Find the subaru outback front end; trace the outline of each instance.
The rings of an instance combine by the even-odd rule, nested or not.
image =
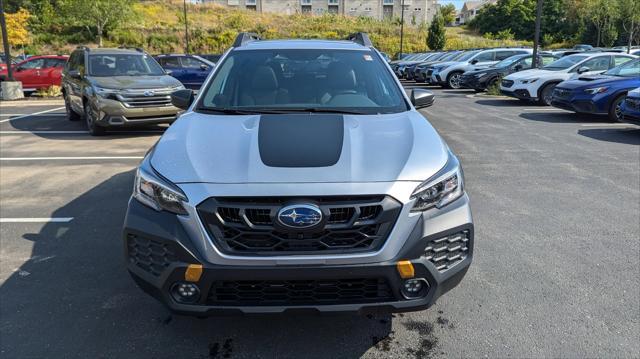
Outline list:
[[[259,41],[255,35],[241,34],[220,62],[196,98],[189,89],[172,94],[174,104],[187,109],[144,158],[138,170],[123,230],[128,270],[140,287],[177,313],[202,316],[225,312],[250,313],[277,313],[295,309],[328,312],[405,311],[425,309],[460,282],[470,266],[473,250],[474,227],[460,163],[431,125],[416,109],[433,103],[432,94],[416,89],[409,98],[366,34],[357,34],[348,41],[297,40]]]

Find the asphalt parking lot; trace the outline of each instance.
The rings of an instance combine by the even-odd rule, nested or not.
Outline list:
[[[461,285],[440,299],[435,306],[426,311],[405,314],[360,316],[330,315],[304,315],[196,318],[174,316],[137,288],[125,270],[120,232],[137,162],[162,133],[162,127],[115,132],[100,138],[89,137],[82,123],[66,121],[61,104],[0,106],[0,356],[4,358],[80,357],[87,358],[237,358],[477,357],[640,357],[640,126],[606,123],[602,118],[585,116],[497,97],[476,96],[470,91],[436,90],[436,105],[422,111],[461,158],[476,223],[475,260]]]

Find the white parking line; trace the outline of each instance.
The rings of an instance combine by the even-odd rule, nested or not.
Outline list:
[[[96,156],[92,157],[4,157],[0,158],[0,161],[35,161],[64,160],[101,160],[124,159],[128,160],[131,159],[143,159],[143,156]]]
[[[75,217],[43,217],[41,218],[0,218],[0,223],[49,223],[47,222],[56,223],[67,223],[73,220]]]
[[[64,107],[59,107],[57,108],[51,109],[34,113],[30,114],[26,114],[12,118],[0,120],[0,123],[8,122],[9,121],[16,120],[28,117],[45,114],[48,113],[60,110],[66,108]]]
[[[20,135],[27,134],[88,134],[88,131],[74,130],[65,130],[67,131],[59,130],[37,130],[33,131],[25,130],[12,130],[8,131],[0,131],[0,134]],[[108,135],[128,134],[149,133],[164,133],[164,131],[156,130],[157,131],[150,130],[144,131],[138,130],[136,131],[127,131],[111,132],[107,132]]]
[[[55,113],[53,114],[0,114],[0,117],[22,116],[31,116],[35,117],[40,116],[48,116],[46,117],[54,116],[58,116],[62,117],[67,115],[63,113]]]

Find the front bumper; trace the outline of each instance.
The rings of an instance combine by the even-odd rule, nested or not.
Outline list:
[[[234,264],[215,264],[207,261],[193,243],[178,216],[165,212],[157,212],[134,200],[130,200],[124,227],[125,255],[129,272],[143,290],[159,300],[176,313],[202,316],[226,313],[278,313],[290,311],[335,312],[404,311],[422,310],[429,307],[442,295],[453,288],[462,280],[472,260],[474,228],[470,216],[458,223],[447,223],[456,226],[437,233],[430,233],[426,227],[439,227],[440,224],[424,225],[432,220],[426,216],[420,217],[394,258],[378,262],[339,264],[300,261],[284,265],[244,265],[241,260]],[[300,303],[294,301],[271,304],[266,300],[253,303],[233,302],[222,304],[212,300],[212,292],[221,282],[245,283],[277,283],[273,285],[298,281],[321,282],[322,281],[373,279],[385,282],[390,294],[379,298],[370,297],[365,300],[354,300],[330,302],[312,300]],[[185,270],[189,264],[202,264],[203,272],[197,284],[200,289],[200,298],[193,304],[178,303],[170,293],[172,286],[177,282],[185,280]],[[415,268],[415,278],[424,278],[428,284],[428,289],[421,298],[407,299],[401,294],[402,282],[395,265],[400,260],[410,260]],[[458,244],[466,246],[466,253],[456,261],[442,260],[442,254],[456,250]],[[468,211],[467,195],[450,205]],[[438,243],[448,243],[446,249],[433,250]],[[278,289],[269,285],[265,291]],[[464,233],[466,237],[459,237],[458,233]],[[442,267],[443,263],[447,264],[447,268]]]
[[[526,89],[519,89],[505,88],[501,86],[500,91],[503,95],[516,98],[518,99],[525,100],[535,101],[537,100],[537,96],[531,96],[530,92]]]
[[[634,104],[633,106],[629,106],[628,101],[629,103],[629,98],[623,102],[621,108],[623,116],[623,121],[629,123],[635,124],[640,126],[640,106],[636,105],[636,103],[640,103],[640,99],[636,98],[633,98]]]
[[[166,123],[171,123],[176,120],[178,113],[182,110],[172,105],[168,105],[143,107],[126,107],[121,101],[102,98],[96,96],[93,102],[98,114],[98,123],[103,126],[129,126],[153,124]]]

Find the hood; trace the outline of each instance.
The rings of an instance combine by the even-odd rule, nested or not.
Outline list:
[[[213,115],[190,112],[183,115],[170,127],[156,144],[151,160],[152,167],[166,178],[175,183],[275,183],[358,182],[422,181],[432,176],[445,165],[448,157],[448,149],[434,128],[416,110],[397,114],[365,115],[301,114],[230,116]]]
[[[596,75],[592,76],[587,76],[565,81],[558,86],[565,89],[592,88],[593,87],[603,86],[622,81],[627,81],[631,82],[635,79],[630,78],[611,76],[601,76]],[[640,81],[638,84],[640,85]]]
[[[91,82],[97,86],[100,87],[112,89],[151,89],[158,88],[175,87],[182,84],[176,79],[168,75],[161,75],[159,76],[125,76],[103,77],[91,77]]]
[[[464,72],[464,75],[469,75],[473,76],[477,74],[484,73],[505,73],[507,72],[507,68],[503,67],[499,68],[493,67],[487,67],[485,68],[477,68],[473,70]]]

